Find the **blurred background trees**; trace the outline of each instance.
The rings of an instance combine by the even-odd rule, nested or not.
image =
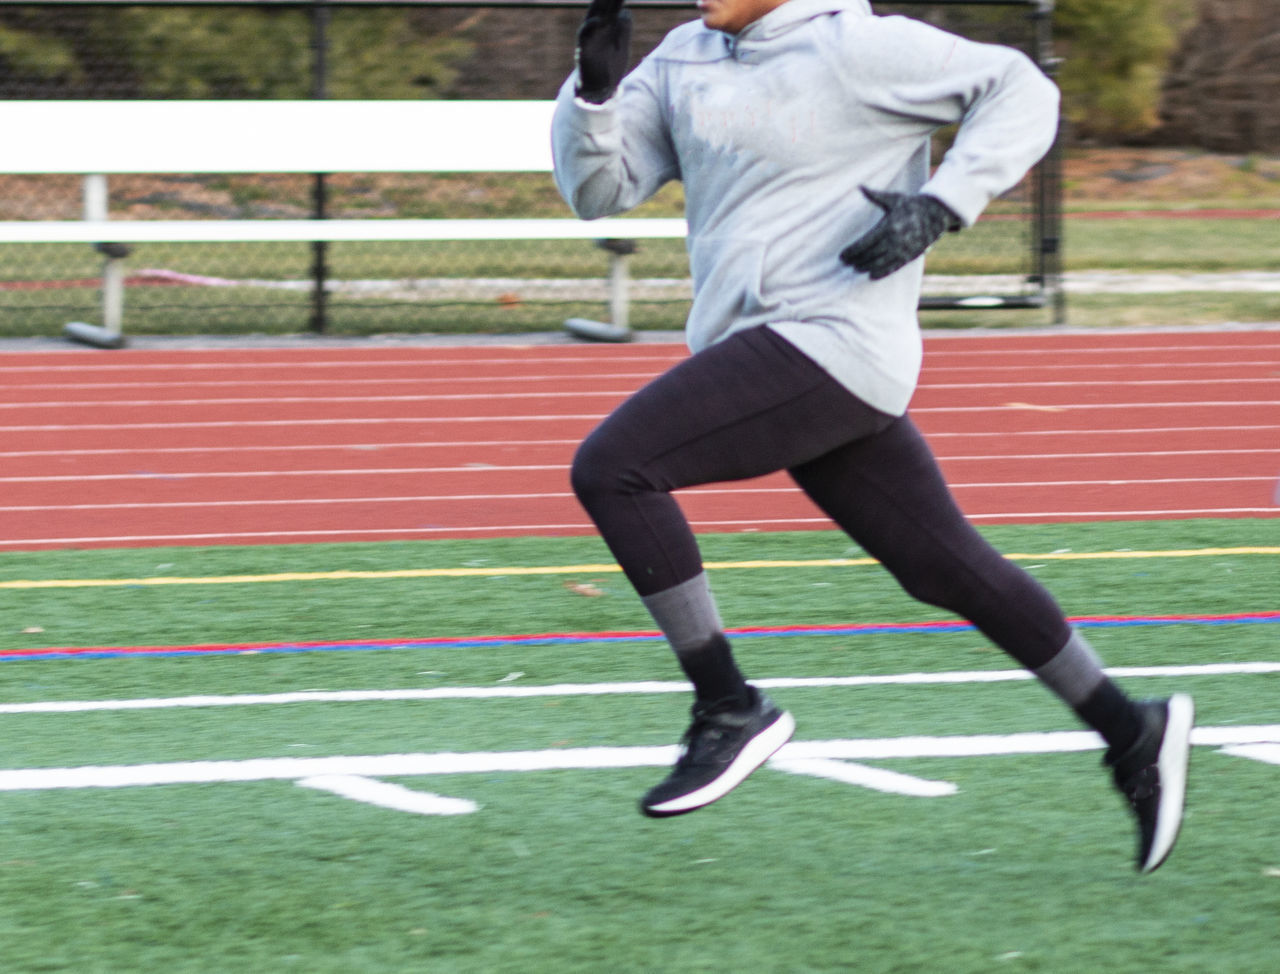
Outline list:
[[[1193,20],[1195,0],[1058,0],[1054,17],[1055,45],[1063,59],[1058,78],[1064,97],[1064,112],[1075,137],[1110,143],[1151,131],[1158,125],[1158,109],[1164,73],[1178,38]]]

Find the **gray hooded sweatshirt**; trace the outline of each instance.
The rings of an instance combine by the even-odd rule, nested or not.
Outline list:
[[[873,16],[866,0],[788,0],[734,36],[708,29],[699,21],[677,27],[627,76],[611,99],[596,106],[575,98],[576,71],[560,90],[552,128],[556,184],[575,213],[586,220],[616,214],[637,206],[671,179],[683,182],[694,300],[685,332],[695,353],[737,330],[765,324],[778,331],[866,403],[893,415],[905,413],[917,380],[923,352],[917,316],[923,258],[877,282],[841,263],[837,255],[883,216],[858,187],[933,194],[970,226],[993,197],[1012,187],[1052,144],[1057,130],[1057,89],[1027,57],[1012,49],[969,41],[908,18]],[[959,122],[954,143],[931,176],[928,144],[935,129]]]

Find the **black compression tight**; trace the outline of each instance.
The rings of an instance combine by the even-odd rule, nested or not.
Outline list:
[[[701,556],[692,531],[671,491],[696,485],[742,479],[786,469],[802,490],[846,533],[889,570],[911,596],[964,617],[1026,667],[1035,669],[1054,657],[1071,635],[1059,606],[1038,582],[996,552],[970,525],[956,505],[928,447],[909,417],[894,418],[864,404],[782,337],[763,327],[735,334],[676,366],[635,394],[604,421],[580,447],[571,470],[574,490],[638,594],[646,597],[687,581],[702,572]]]

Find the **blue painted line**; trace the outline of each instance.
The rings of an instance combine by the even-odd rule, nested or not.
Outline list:
[[[661,634],[648,632],[603,632],[505,636],[442,638],[355,642],[257,644],[172,647],[116,647],[25,649],[0,650],[0,662],[195,657],[330,652],[354,652],[437,649],[474,649],[499,646],[556,646],[595,643],[621,644],[661,642]],[[973,625],[959,620],[914,623],[853,624],[842,626],[751,627],[728,630],[735,639],[974,632]],[[1143,627],[1280,624],[1280,612],[1212,615],[1112,617],[1081,617],[1070,620],[1077,628],[1088,629]]]

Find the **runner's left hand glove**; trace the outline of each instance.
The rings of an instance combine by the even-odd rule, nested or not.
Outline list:
[[[883,218],[864,236],[840,252],[841,261],[857,270],[868,273],[873,280],[879,280],[900,269],[925,253],[946,230],[959,228],[960,222],[957,216],[937,198],[924,194],[905,194],[876,190],[863,186],[862,193],[885,212]]]
[[[624,0],[591,0],[584,19],[577,32],[576,58],[579,76],[577,95],[586,101],[599,104],[611,97],[629,66],[632,21],[630,13],[622,9]]]

